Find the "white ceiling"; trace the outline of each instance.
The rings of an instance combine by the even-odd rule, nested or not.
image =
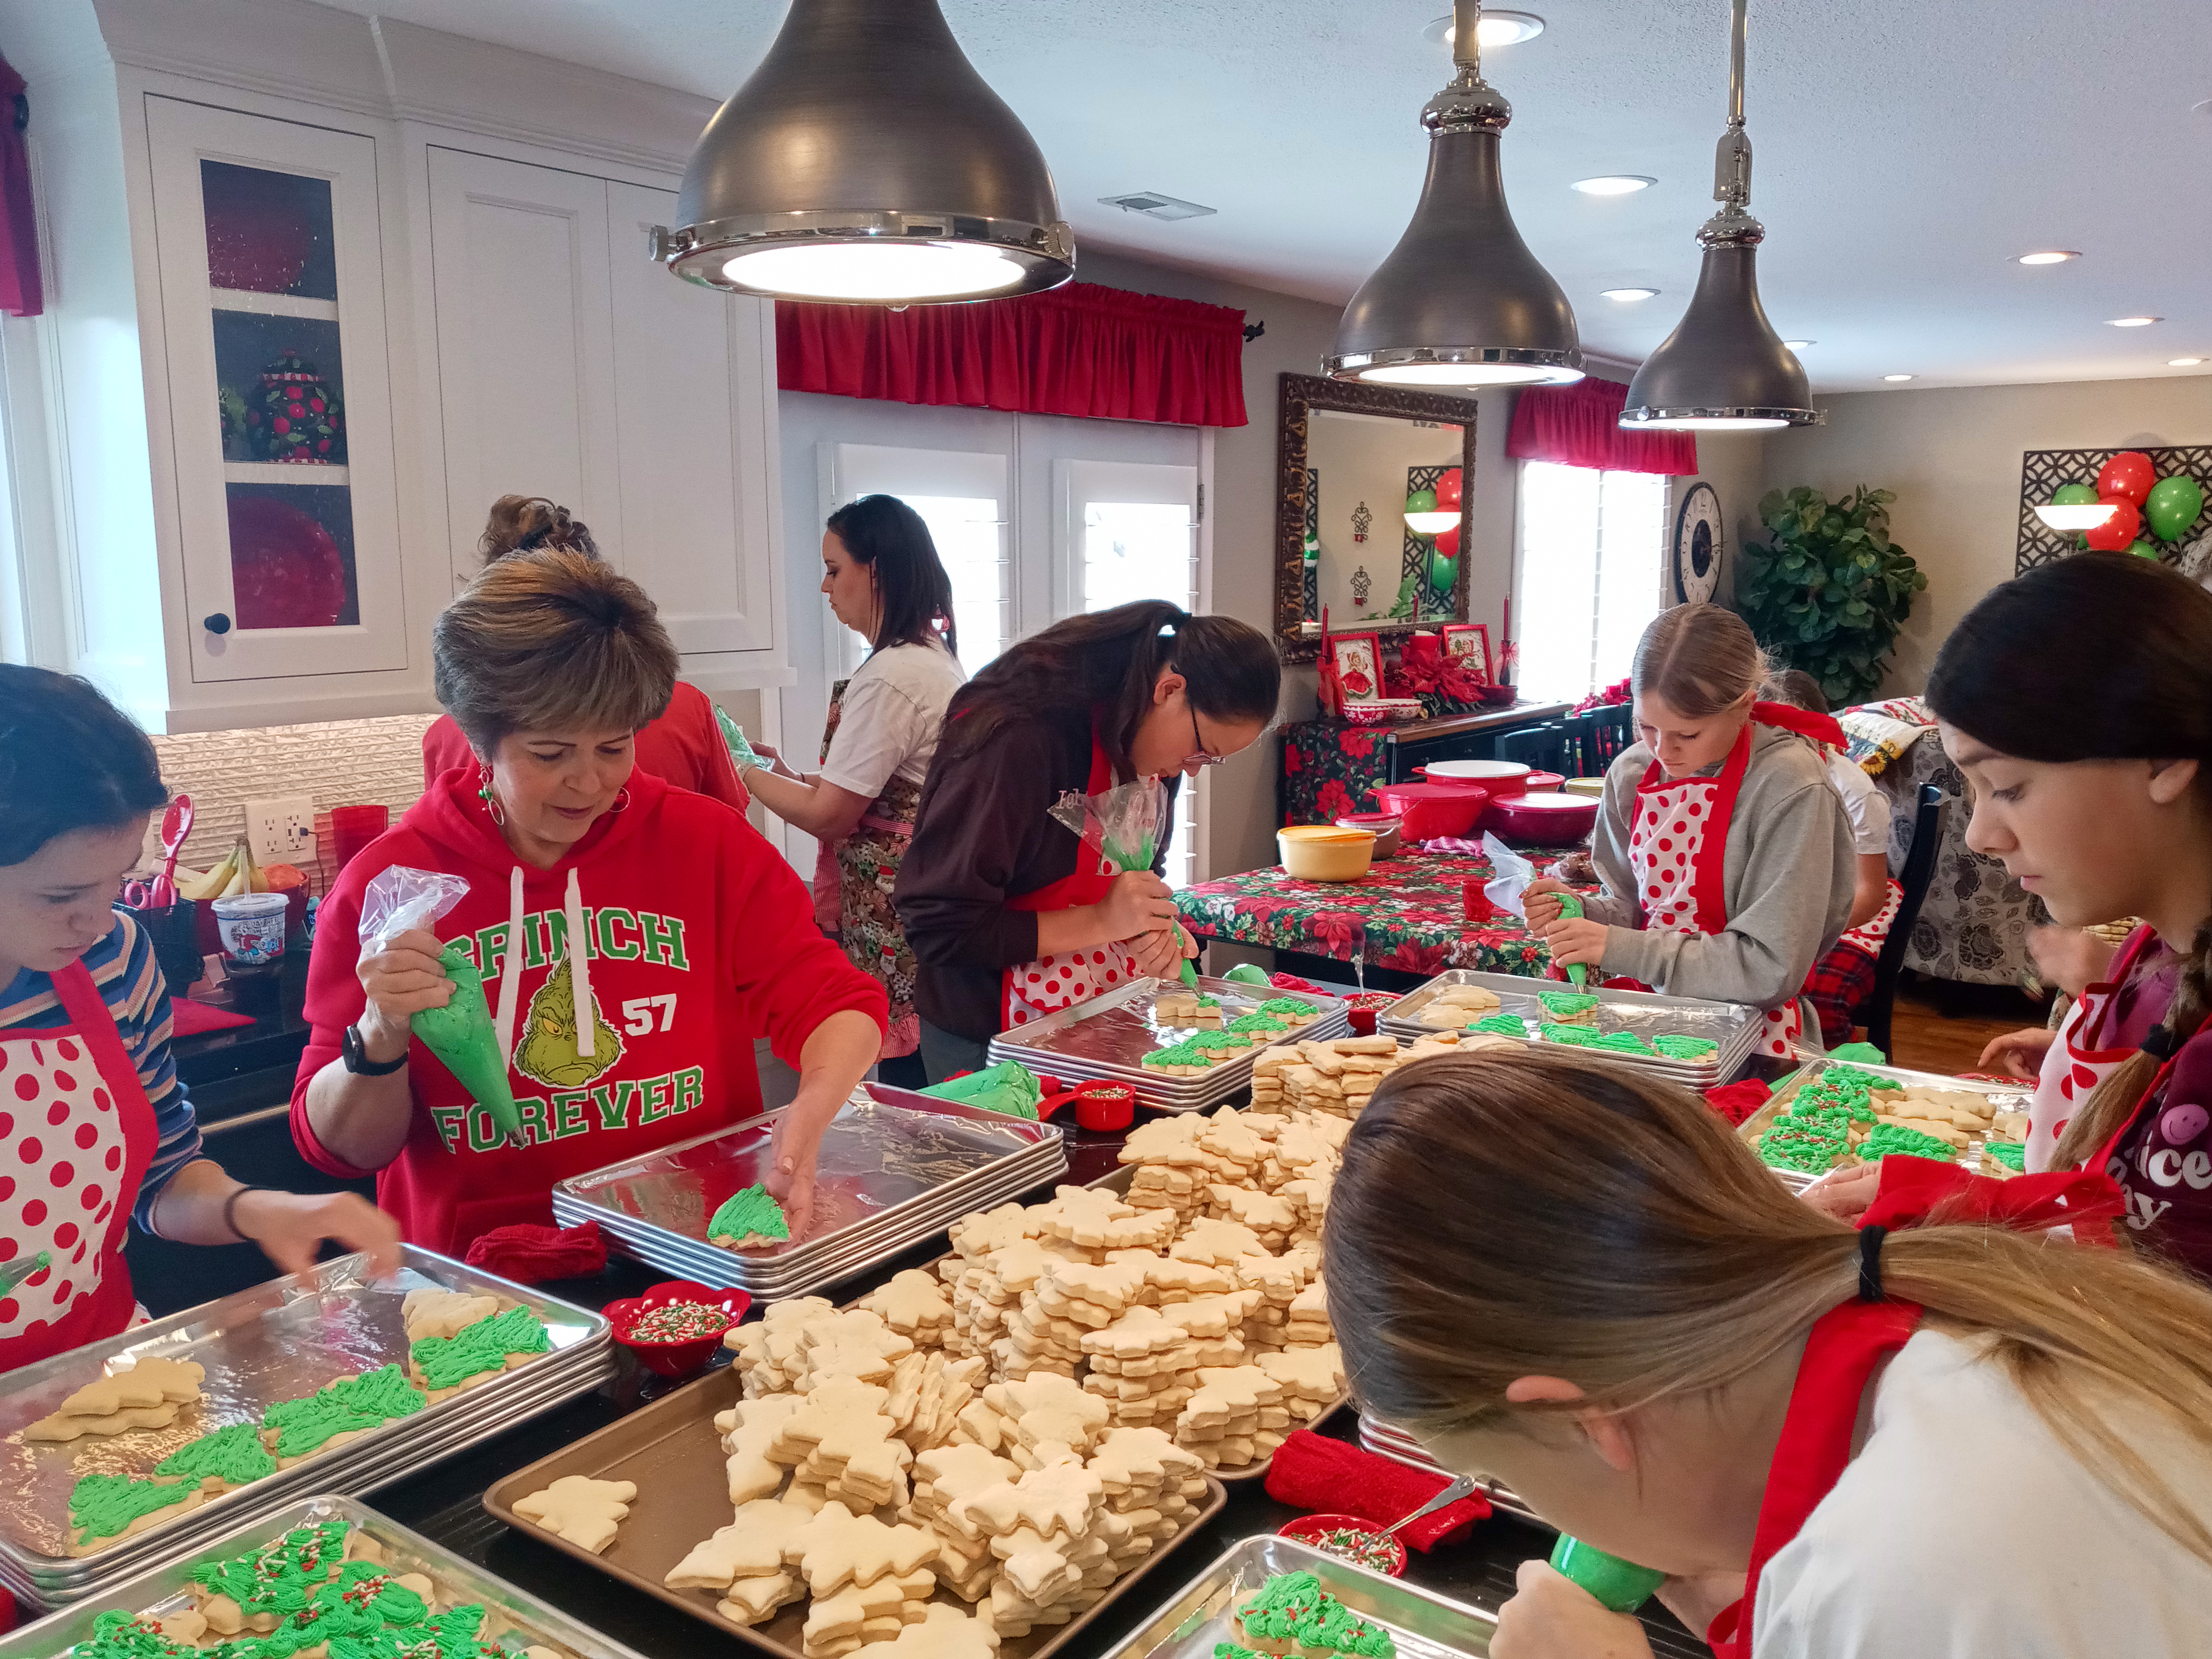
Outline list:
[[[2185,374],[2165,360],[2212,351],[2212,38],[2203,0],[1753,0],[1747,108],[1757,157],[1752,208],[1767,226],[1761,290],[1780,333],[1817,342],[1802,355],[1819,391],[1877,388],[1889,373],[1917,375],[1909,387]],[[1417,110],[1449,76],[1449,58],[1419,33],[1449,0],[944,0],[944,10],[971,58],[1044,147],[1079,241],[1333,302],[1344,301],[1402,230],[1418,194],[1425,155]],[[1726,86],[1726,0],[1514,0],[1548,20],[1541,37],[1491,55],[1486,70],[1517,110],[1505,142],[1505,176],[1517,223],[1576,306],[1586,349],[1636,362],[1670,331],[1693,284]],[[335,3],[569,59],[720,99],[750,72],[782,16],[782,0],[332,0]],[[1097,204],[1097,198],[1146,188],[1218,207],[1217,216],[1164,224]],[[1571,179],[1611,171],[1657,175],[1657,186],[1627,198],[1590,198],[1566,188]],[[2011,257],[2048,246],[2082,250],[2081,260],[2032,270]],[[1599,298],[1601,289],[1659,287],[1659,298],[1628,307]],[[2142,313],[2166,319],[2152,328],[2114,329],[2103,319]]]

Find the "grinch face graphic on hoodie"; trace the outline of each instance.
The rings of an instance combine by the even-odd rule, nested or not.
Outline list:
[[[590,1056],[581,1054],[579,1039],[578,1001],[568,959],[565,956],[531,1000],[512,1062],[514,1069],[527,1077],[556,1088],[580,1088],[589,1085],[618,1061],[623,1052],[620,1034],[603,1018],[596,994],[588,997],[590,1014],[596,1029]]]

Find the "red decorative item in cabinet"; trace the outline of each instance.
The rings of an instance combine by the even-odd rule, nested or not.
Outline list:
[[[236,626],[242,629],[337,626],[347,604],[346,562],[336,541],[321,524],[298,507],[264,495],[232,494],[228,505]]]
[[[241,191],[210,191],[205,203],[210,279],[212,287],[279,295],[288,293],[299,278],[313,245],[314,230],[291,204],[254,197]]]

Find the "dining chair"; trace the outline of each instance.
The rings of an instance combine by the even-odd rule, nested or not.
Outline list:
[[[1499,759],[1523,763],[1539,770],[1559,770],[1565,758],[1565,729],[1559,724],[1546,724],[1505,734],[1497,741],[1497,755]]]
[[[1892,1059],[1892,1024],[1894,997],[1912,931],[1931,884],[1950,804],[1948,799],[1936,785],[1928,784],[1919,789],[1913,835],[1899,878],[1902,891],[1899,907],[1877,959],[1874,987],[1859,1012],[1869,1042]]]

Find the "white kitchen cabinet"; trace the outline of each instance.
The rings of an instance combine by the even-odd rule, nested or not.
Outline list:
[[[646,228],[672,219],[674,192],[435,146],[429,150],[434,277],[451,551],[457,580],[472,574],[486,507],[502,493],[543,495],[564,504],[590,527],[601,552],[652,594],[692,678],[708,679],[774,652],[772,348],[768,307],[680,283],[647,255]]]
[[[672,189],[713,101],[418,26],[291,0],[100,0],[99,5],[0,7],[0,52],[27,77],[48,280],[46,314],[10,325],[0,358],[8,489],[0,489],[0,644],[21,657],[91,677],[152,731],[206,731],[422,712],[434,708],[428,635],[438,608],[477,569],[477,544],[490,501],[510,491],[554,497],[590,525],[607,556],[654,595],[693,682],[716,691],[787,684],[772,310],[685,285],[647,257],[644,227],[674,219]]]
[[[434,146],[428,150],[432,252],[449,538],[456,580],[465,580],[478,567],[477,547],[490,504],[503,494],[544,496],[568,507],[611,554],[620,540],[621,502],[617,452],[613,340],[608,285],[606,184],[594,177]]]
[[[374,140],[364,136],[149,96],[146,106],[159,281],[166,328],[167,394],[190,677],[197,684],[405,669],[409,659],[393,456]]]

